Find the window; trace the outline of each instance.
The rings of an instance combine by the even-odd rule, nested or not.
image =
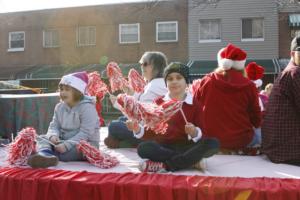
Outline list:
[[[177,42],[178,40],[178,22],[176,21],[171,21],[167,22],[157,22],[156,25],[156,42]]]
[[[46,48],[52,48],[59,47],[59,34],[58,30],[44,30],[43,33],[43,46]]]
[[[120,24],[119,27],[119,43],[123,44],[124,43],[139,43],[140,41],[140,27],[139,23],[135,24]]]
[[[200,20],[199,31],[199,42],[221,42],[221,29],[220,20],[218,19],[207,19],[203,20]]]
[[[264,20],[261,18],[253,18],[251,19],[242,19],[242,41],[263,41],[264,39]]]
[[[8,51],[12,52],[17,51],[24,51],[25,47],[25,33],[24,31],[21,31],[17,32],[9,32],[9,47]]]
[[[77,45],[80,46],[87,46],[96,45],[96,27],[94,26],[82,26],[84,27],[79,27],[77,33]]]

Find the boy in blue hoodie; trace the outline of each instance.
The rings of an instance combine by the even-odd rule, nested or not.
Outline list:
[[[88,81],[88,77],[86,72],[78,72],[64,76],[63,76],[59,84],[59,89],[61,102],[56,105],[53,118],[49,126],[47,134],[39,137],[37,144],[38,149],[37,153],[30,156],[28,163],[32,168],[44,168],[57,165],[59,160],[64,161],[78,161],[83,160],[83,155],[76,150],[76,145],[81,140],[87,141],[92,145],[98,148],[100,139],[99,130],[99,121],[95,105],[95,100],[90,97],[84,95]]]

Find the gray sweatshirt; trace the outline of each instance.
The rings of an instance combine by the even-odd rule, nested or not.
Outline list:
[[[85,140],[94,145],[99,145],[100,136],[99,131],[99,120],[95,106],[95,99],[88,96],[84,96],[83,100],[82,100],[75,106],[71,108],[63,102],[58,103],[55,108],[53,118],[49,126],[48,131],[46,135],[49,140],[51,136],[58,136],[63,141],[68,151],[73,147],[81,140]]]

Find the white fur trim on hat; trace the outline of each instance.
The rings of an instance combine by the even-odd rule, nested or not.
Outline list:
[[[230,59],[222,58],[221,56],[221,52],[225,50],[225,48],[222,48],[218,53],[217,57],[218,61],[219,68],[220,67],[221,67],[226,70],[228,70],[232,68],[239,70],[240,70],[244,69],[246,61],[247,60],[235,61]]]
[[[252,82],[256,83],[255,84],[257,88],[261,87],[263,83],[264,82],[260,79],[258,79]]]
[[[77,77],[70,74],[69,75],[63,76],[59,84],[62,84],[70,86],[78,90],[79,91],[83,94],[85,94],[85,90],[86,90],[87,83],[82,80],[83,79],[77,78]]]
[[[245,66],[246,60],[241,60],[243,61],[234,61],[234,63],[232,67],[233,68],[239,70],[241,70],[245,68]]]

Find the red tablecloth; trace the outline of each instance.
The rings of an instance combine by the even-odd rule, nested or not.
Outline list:
[[[106,173],[102,174],[86,172],[75,172],[59,170],[42,169],[36,170],[31,169],[9,168],[2,168],[0,171],[0,200],[50,200],[54,199],[65,200],[111,200],[109,199],[122,200],[169,200],[173,199],[184,200],[204,199],[207,200],[224,200],[230,199],[234,200],[269,199],[274,200],[282,199],[287,200],[300,199],[300,180],[296,179],[260,178],[233,178],[173,175],[169,174],[149,174],[143,173],[139,174],[125,173],[121,174],[117,173]]]

